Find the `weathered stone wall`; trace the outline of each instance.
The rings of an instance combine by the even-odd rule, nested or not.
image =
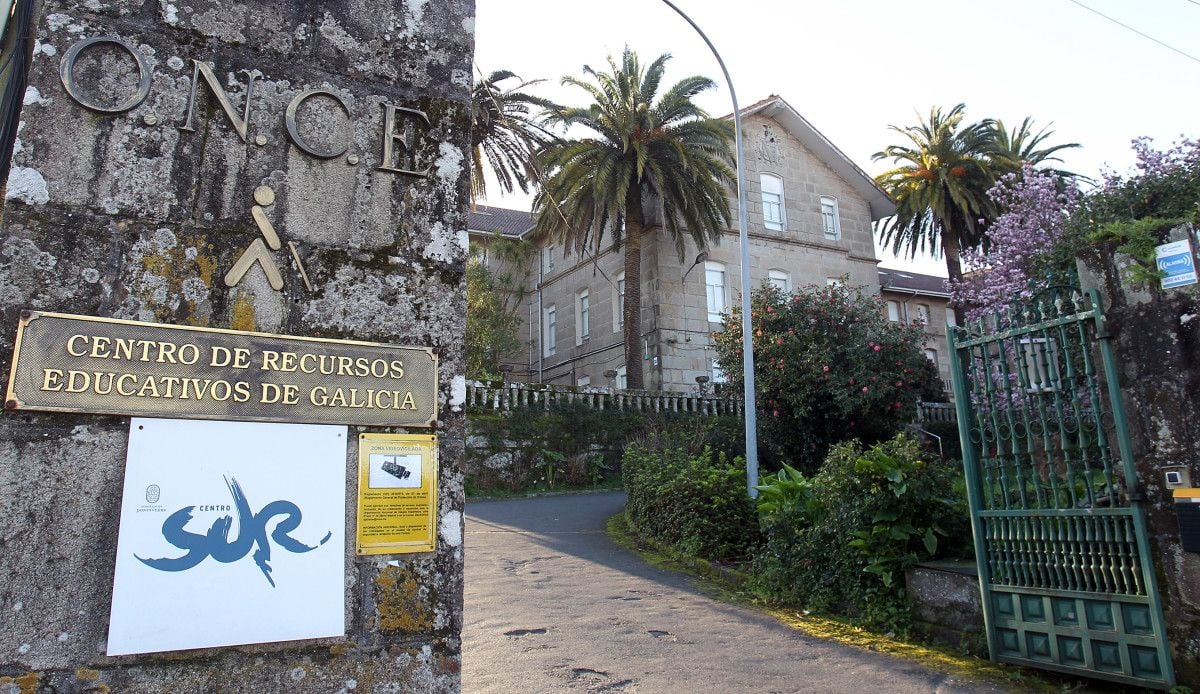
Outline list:
[[[1164,474],[1166,468],[1185,467],[1190,471],[1192,486],[1200,486],[1200,319],[1200,287],[1194,286],[1168,290],[1134,290],[1123,281],[1117,258],[1110,256],[1090,260],[1081,273],[1085,286],[1092,285],[1101,291],[1112,336],[1133,446],[1133,452],[1146,502],[1147,519],[1164,599],[1164,608],[1179,681],[1194,687],[1200,684],[1200,554],[1182,551],[1179,534],[1180,530],[1170,490],[1165,487]],[[1185,232],[1177,230],[1170,240],[1182,239]]]
[[[346,638],[117,658],[104,656],[128,426],[127,418],[8,412],[0,423],[0,690],[49,685],[51,691],[438,691],[458,689],[462,603],[463,400],[462,333],[464,329],[468,118],[474,0],[297,1],[205,0],[44,0],[38,10],[34,55],[0,236],[0,370],[7,379],[18,315],[22,309],[432,347],[440,358],[440,530],[437,553],[369,558],[356,557],[347,541]],[[60,62],[72,44],[97,36],[118,37],[136,48],[152,74],[148,97],[132,110],[110,115],[86,109],[69,96],[59,76]],[[129,54],[112,45],[91,47],[73,69],[81,100],[111,107],[137,90],[136,64]],[[273,289],[259,263],[232,289],[222,278],[260,233],[251,217],[254,190],[262,185],[274,191],[274,202],[262,206],[284,245],[270,254],[285,286]],[[248,71],[255,71],[244,139],[204,83],[198,86],[191,130],[184,130],[195,59],[208,63],[239,118],[246,113]],[[296,112],[297,132],[312,151],[347,151],[331,159],[312,156],[287,136],[284,111],[295,96],[310,88],[329,89],[345,103],[345,110],[329,95],[306,100]],[[385,102],[425,112],[428,124],[402,114],[396,119],[393,162],[381,162]],[[356,478],[349,476],[346,530],[352,541]],[[357,470],[356,436],[350,436],[347,475]],[[429,172],[423,177],[381,170],[379,165]]]

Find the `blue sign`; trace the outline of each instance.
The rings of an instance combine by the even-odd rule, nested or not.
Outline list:
[[[1196,284],[1198,280],[1191,244],[1187,239],[1157,246],[1156,250],[1157,266],[1160,271],[1164,273],[1162,280],[1162,288],[1166,289]]]

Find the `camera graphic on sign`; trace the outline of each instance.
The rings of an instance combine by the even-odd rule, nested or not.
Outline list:
[[[422,458],[421,454],[370,454],[368,486],[373,489],[384,488],[408,488],[415,489],[421,486]]]

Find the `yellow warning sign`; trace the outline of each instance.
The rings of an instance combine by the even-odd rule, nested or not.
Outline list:
[[[431,435],[386,434],[359,434],[359,486],[357,510],[356,553],[361,555],[427,552],[435,549],[437,501],[437,437]]]

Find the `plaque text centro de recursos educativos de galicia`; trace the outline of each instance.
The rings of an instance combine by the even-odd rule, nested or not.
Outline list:
[[[434,426],[437,415],[437,358],[430,348],[423,348],[157,324],[50,313],[25,312],[20,320],[5,409],[213,419],[385,426]]]

